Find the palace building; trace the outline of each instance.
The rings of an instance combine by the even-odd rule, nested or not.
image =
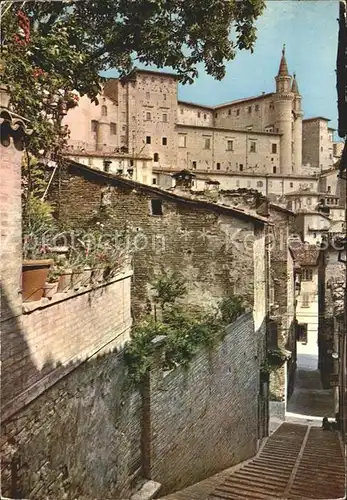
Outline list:
[[[173,173],[184,170],[194,172],[202,184],[207,180],[218,181],[222,189],[254,188],[267,195],[281,195],[302,189],[317,189],[319,173],[334,165],[333,129],[329,128],[329,120],[323,117],[303,119],[302,101],[296,76],[289,74],[284,47],[276,79],[274,92],[211,106],[178,100],[178,79],[176,75],[164,72],[135,69],[125,80],[109,79],[104,87],[97,106],[86,97],[81,98],[79,106],[69,112],[65,122],[69,127],[71,132],[68,156],[90,166],[103,169],[106,164],[109,171],[132,178],[143,183],[167,186]]]

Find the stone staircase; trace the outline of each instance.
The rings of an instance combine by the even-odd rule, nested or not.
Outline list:
[[[264,446],[254,458],[238,466],[179,492],[167,496],[164,500],[305,500],[314,499],[325,500],[335,500],[345,498],[345,470],[343,450],[338,433],[334,431],[324,431],[319,427],[315,426],[290,423],[283,423],[268,439]]]

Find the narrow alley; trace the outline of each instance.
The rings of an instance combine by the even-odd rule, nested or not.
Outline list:
[[[315,350],[309,352],[306,346],[298,344],[297,367],[294,390],[288,404],[285,422],[273,420],[270,423],[270,435],[261,447],[257,455],[249,460],[186,489],[167,496],[161,500],[269,500],[290,499],[302,500],[315,499],[328,500],[345,498],[345,471],[343,446],[338,433],[334,430],[324,431],[322,427],[322,419],[325,415],[331,418],[335,415],[334,408],[333,392],[322,388],[319,370],[317,368],[318,356]]]

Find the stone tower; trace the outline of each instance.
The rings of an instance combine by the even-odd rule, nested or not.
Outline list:
[[[280,144],[281,153],[280,156],[280,170],[282,174],[291,174],[293,170],[292,165],[292,122],[293,94],[291,90],[292,83],[292,79],[288,72],[287,62],[285,56],[285,45],[282,51],[282,55],[278,73],[275,79],[276,81],[276,92],[274,96],[275,118],[275,130],[282,134]]]
[[[301,107],[301,99],[295,73],[294,75],[291,90],[294,97],[293,106],[293,116],[294,120],[293,125],[293,152],[294,174],[301,174],[302,160],[302,125],[303,113]]]

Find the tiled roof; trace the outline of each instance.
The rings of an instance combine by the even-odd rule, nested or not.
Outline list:
[[[20,116],[15,113],[4,107],[0,107],[0,125],[7,125],[13,132],[22,131],[26,135],[31,135],[32,131],[29,126],[29,121]]]

